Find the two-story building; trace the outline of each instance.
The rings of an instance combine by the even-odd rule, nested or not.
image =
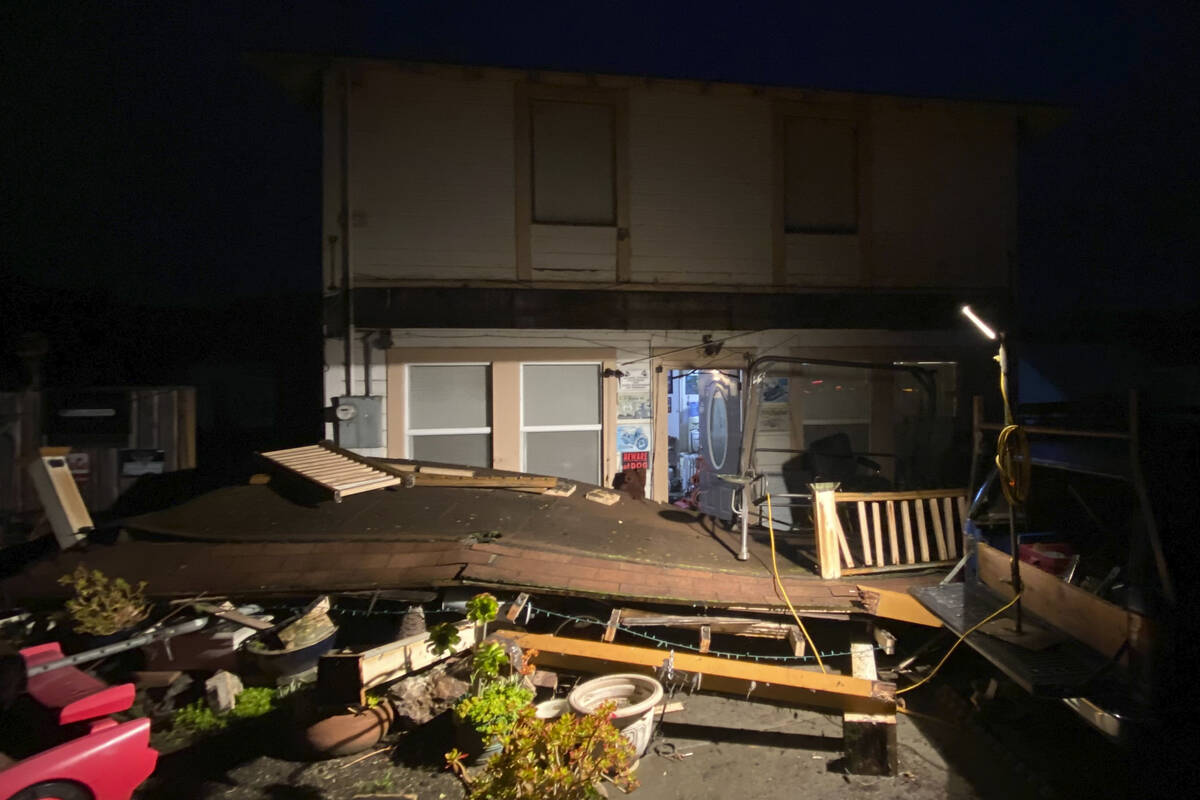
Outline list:
[[[1026,106],[660,79],[342,59],[322,61],[279,58],[276,73],[319,80],[324,132],[323,260],[326,273],[326,401],[332,401],[329,436],[370,455],[421,459],[558,475],[608,486],[621,467],[648,466],[650,497],[685,494],[706,444],[740,426],[739,390],[748,358],[769,353],[822,361],[921,364],[937,383],[932,389],[905,371],[822,364],[795,365],[771,380],[759,419],[759,463],[773,469],[815,440],[841,431],[900,485],[936,482],[956,430],[967,430],[965,395],[995,389],[990,352],[958,314],[965,301],[1002,316],[1012,297],[1017,243],[1017,168],[1019,139],[1053,112]],[[714,390],[733,418],[712,420]]]

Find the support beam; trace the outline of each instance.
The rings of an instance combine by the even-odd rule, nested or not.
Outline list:
[[[863,604],[869,615],[932,627],[942,627],[942,621],[926,609],[913,597],[909,594],[866,585],[857,585]]]
[[[736,696],[775,700],[803,706],[815,706],[869,714],[887,714],[895,711],[894,684],[875,680],[784,666],[648,648],[505,630],[495,635],[528,650],[537,650],[534,662],[540,667],[553,667],[597,674],[614,669],[652,674],[671,656],[675,671],[702,674],[704,689]]]
[[[897,719],[894,708],[889,712],[877,713],[866,713],[847,711],[843,713],[843,744],[846,760],[846,768],[849,773],[869,775],[895,775],[898,769],[897,746]],[[873,644],[866,641],[851,642],[852,673],[855,678],[874,681],[877,677]]]

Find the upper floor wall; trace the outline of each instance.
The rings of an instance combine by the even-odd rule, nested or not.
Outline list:
[[[356,286],[412,284],[725,288],[744,291],[822,287],[951,290],[1007,287],[1015,248],[1017,131],[1023,107],[640,79],[356,62],[330,68],[324,82],[324,227],[330,283],[337,283],[347,251]]]

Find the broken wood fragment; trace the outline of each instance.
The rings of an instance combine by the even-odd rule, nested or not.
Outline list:
[[[787,639],[792,648],[794,656],[799,658],[805,656],[806,646],[806,640],[802,632],[798,626],[789,626],[787,633]]]
[[[337,653],[324,655],[318,662],[317,692],[320,702],[328,704],[365,704],[365,690],[424,668],[476,644],[477,628],[470,620],[455,624],[460,638],[446,654],[434,655],[428,633],[402,639],[359,653]]]
[[[520,614],[524,609],[530,598],[529,593],[521,592],[513,602],[508,605],[505,614],[505,619],[509,622],[515,622]]]
[[[867,612],[874,616],[932,627],[942,627],[942,621],[930,612],[909,594],[866,585],[857,585],[861,601]]]
[[[601,489],[593,489],[586,494],[585,498],[590,501],[602,504],[602,505],[611,506],[620,500],[621,495],[618,493]]]
[[[877,646],[883,650],[886,655],[894,655],[897,640],[895,636],[886,630],[870,623],[869,628]]]
[[[706,625],[699,628],[699,651],[701,654],[705,654],[709,652],[711,643],[711,627]]]

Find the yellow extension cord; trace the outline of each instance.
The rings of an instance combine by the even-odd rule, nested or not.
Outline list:
[[[792,604],[781,581],[777,565],[773,516],[770,494],[766,494],[768,518],[768,525],[772,566],[772,570],[777,590],[784,601],[805,638],[815,657],[818,665],[824,674],[828,672],[821,659],[819,651]]]

